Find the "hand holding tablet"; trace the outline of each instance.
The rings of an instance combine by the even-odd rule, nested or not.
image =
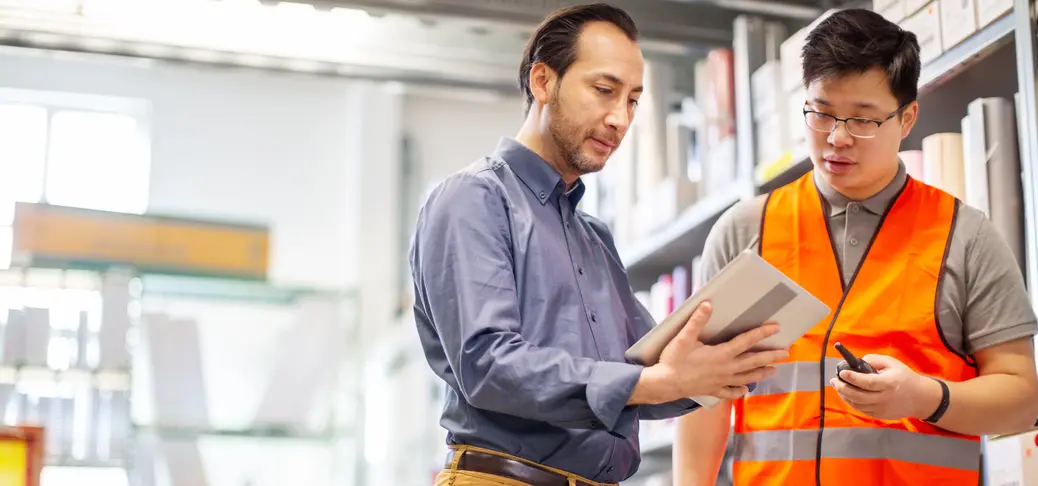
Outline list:
[[[724,388],[701,394],[688,395],[704,406],[712,407],[722,399],[737,398],[748,392],[747,386],[773,373],[768,365],[785,359],[786,349],[831,312],[827,306],[753,251],[748,250],[743,252],[659,324],[626,351],[625,356],[628,360],[651,368],[662,362],[680,363],[680,372],[692,377],[685,383],[692,379],[703,380],[703,384],[693,387],[699,390],[710,388],[726,380]],[[695,347],[687,343],[690,336],[707,348],[708,357],[697,363],[690,363],[673,355],[695,352]],[[703,366],[718,369],[690,369]]]
[[[700,340],[701,332],[710,320],[713,310],[709,301],[699,305],[684,327],[662,350],[658,362],[645,370],[650,382],[654,382],[661,390],[665,401],[692,396],[711,396],[724,399],[735,399],[749,392],[748,386],[772,375],[775,370],[770,364],[785,359],[788,355],[785,350],[751,351],[759,342],[778,333],[781,329],[775,324],[769,323],[747,331],[728,341],[714,345],[703,344]]]

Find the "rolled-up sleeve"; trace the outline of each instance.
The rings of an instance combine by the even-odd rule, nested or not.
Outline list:
[[[497,187],[477,174],[462,173],[448,178],[429,198],[419,217],[411,254],[416,294],[426,315],[419,317],[432,323],[463,398],[473,407],[574,429],[602,429],[624,437],[633,432],[633,420],[619,421],[620,415],[636,413],[627,404],[643,368],[633,364],[609,362],[574,356],[561,349],[533,345],[522,338],[518,294],[512,261],[508,206]]]

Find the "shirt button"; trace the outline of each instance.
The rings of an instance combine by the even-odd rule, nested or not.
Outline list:
[[[584,271],[582,266],[581,266],[576,270],[578,270],[578,274],[583,275],[584,275]]]
[[[859,245],[858,244],[859,242],[857,238],[852,237],[851,239],[850,237],[849,243],[853,246]]]
[[[546,196],[544,192],[542,190],[539,194],[540,199],[544,199]]]
[[[851,209],[853,213],[858,213],[860,210],[860,206],[856,205],[852,205]]]
[[[597,316],[595,312],[592,312],[591,315],[591,321],[593,322],[597,322]]]
[[[613,466],[609,466],[606,471],[607,472],[611,472],[609,473],[613,472],[614,468]]]

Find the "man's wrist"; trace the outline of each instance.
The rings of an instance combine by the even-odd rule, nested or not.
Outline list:
[[[916,376],[917,386],[916,384],[917,395],[915,401],[918,405],[912,417],[923,421],[932,416],[941,404],[943,395],[943,391],[941,385],[936,380],[929,377],[917,374]]]
[[[665,388],[667,382],[664,376],[664,370],[658,366],[644,367],[636,384],[630,400],[630,405],[655,405],[672,401],[666,398]]]

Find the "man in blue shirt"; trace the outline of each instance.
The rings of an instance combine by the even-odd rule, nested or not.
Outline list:
[[[655,324],[634,296],[607,227],[575,208],[585,190],[579,176],[601,170],[629,128],[642,88],[643,61],[634,24],[624,11],[598,3],[553,12],[538,28],[525,49],[519,79],[528,114],[517,137],[502,139],[495,153],[446,178],[431,194],[419,215],[410,257],[416,297],[415,318],[428,363],[449,387],[441,423],[447,430],[451,450],[437,485],[495,484],[578,485],[614,484],[631,476],[639,468],[638,420],[677,417],[699,406],[686,397],[708,395],[731,399],[747,393],[747,385],[771,375],[769,364],[786,358],[785,351],[746,353],[747,348],[778,330],[766,325],[719,346],[704,346],[696,339],[711,310],[704,304],[664,352],[660,363],[649,368],[624,362],[624,351]]]

